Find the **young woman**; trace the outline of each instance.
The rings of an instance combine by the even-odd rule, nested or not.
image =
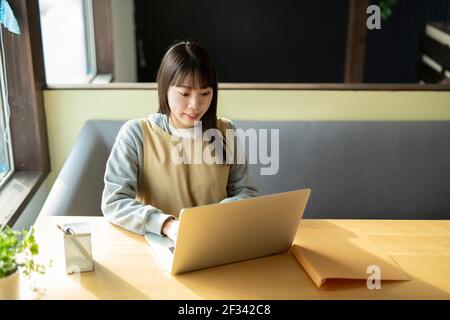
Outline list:
[[[152,114],[146,118],[131,120],[125,123],[119,132],[107,163],[104,181],[105,185],[102,200],[102,210],[105,217],[111,222],[141,235],[150,232],[176,239],[178,231],[178,216],[180,209],[220,202],[225,202],[257,196],[258,192],[249,174],[246,161],[242,164],[236,160],[234,151],[230,162],[225,160],[228,152],[232,151],[236,141],[226,141],[226,130],[236,130],[231,121],[217,116],[217,77],[213,62],[206,50],[197,43],[189,42],[180,42],[169,48],[162,60],[157,76],[159,103],[158,113]],[[205,150],[212,145],[218,146],[217,133],[213,138],[205,133],[219,130],[224,139],[220,142],[221,150],[213,149],[216,156],[221,153],[223,161],[200,161],[193,155],[192,150]],[[190,148],[182,148],[183,161],[180,161],[180,146],[194,146]]]

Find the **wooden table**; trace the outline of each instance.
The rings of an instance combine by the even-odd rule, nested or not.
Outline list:
[[[302,228],[342,228],[350,230],[358,229],[370,237],[394,259],[412,279],[411,281],[382,283],[381,290],[369,290],[364,283],[351,284],[331,290],[318,289],[294,258],[288,253],[280,254],[173,276],[164,271],[148,246],[144,238],[109,223],[102,217],[41,217],[36,224],[36,236],[41,250],[40,259],[45,262],[51,259],[54,263],[44,276],[38,277],[36,284],[38,291],[29,290],[25,280],[22,285],[21,299],[450,299],[450,221],[412,220],[302,220],[295,242],[299,241]],[[91,223],[93,252],[95,263],[95,272],[67,275],[65,271],[62,232],[54,225],[63,223],[87,221]]]

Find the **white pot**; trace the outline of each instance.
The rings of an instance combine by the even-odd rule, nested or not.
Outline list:
[[[12,274],[6,277],[2,278],[0,278],[0,300],[12,300],[19,299],[20,291],[20,273],[21,272],[17,271]]]

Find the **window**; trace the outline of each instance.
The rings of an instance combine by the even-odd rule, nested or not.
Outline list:
[[[44,63],[41,42],[41,34],[38,1],[20,0],[9,1],[13,13],[17,18],[21,34],[17,35],[2,29],[0,52],[0,172],[2,185],[0,189],[0,229],[6,225],[13,226],[49,172],[49,158],[47,136],[45,121],[43,92],[44,76]],[[3,164],[3,173],[1,169]]]
[[[0,39],[1,44],[0,51],[0,94],[0,164],[0,188],[6,183],[8,179],[12,174],[14,170],[14,165],[12,149],[11,144],[11,138],[9,127],[9,107],[7,102],[8,100],[6,81],[6,78],[4,70],[4,60],[3,39]]]
[[[97,73],[95,49],[94,28],[93,19],[92,0],[39,0],[40,16],[45,69],[47,83],[53,84],[76,83],[90,83]]]

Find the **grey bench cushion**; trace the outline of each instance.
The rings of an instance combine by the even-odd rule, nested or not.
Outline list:
[[[304,217],[311,218],[361,218],[384,219],[450,219],[450,122],[284,122],[278,125],[280,129],[280,168],[277,176],[260,176],[257,165],[251,166],[251,173],[262,194],[284,191],[306,187],[312,188],[311,199]],[[236,121],[237,126],[244,128],[269,128],[278,127],[276,122],[258,122]]]
[[[438,219],[450,219],[450,121],[390,122],[350,122],[288,121],[284,122],[234,121],[236,127],[244,129],[280,129],[280,160],[279,172],[275,175],[266,176],[260,175],[260,165],[250,165],[250,172],[262,195],[307,187],[312,189],[311,199],[305,213],[305,218]],[[96,120],[87,122],[81,131],[71,152],[55,183],[41,212],[48,215],[101,215],[100,207],[105,165],[117,133],[124,121],[108,121]]]

